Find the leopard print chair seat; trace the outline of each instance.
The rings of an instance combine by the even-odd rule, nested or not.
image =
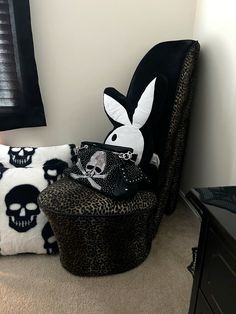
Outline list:
[[[67,270],[76,275],[85,276],[94,276],[105,275],[123,272],[135,267],[144,261],[148,255],[150,250],[153,237],[153,219],[156,212],[157,198],[153,192],[145,191],[140,191],[133,197],[125,201],[116,201],[92,190],[70,179],[63,178],[43,191],[39,197],[39,205],[48,217],[58,242],[61,263]]]

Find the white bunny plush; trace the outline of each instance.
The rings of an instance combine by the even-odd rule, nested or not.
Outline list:
[[[118,125],[108,136],[105,141],[106,144],[129,147],[133,148],[134,152],[137,156],[136,164],[139,164],[142,158],[143,153],[144,149],[144,138],[142,132],[139,130],[144,126],[148,119],[152,110],[156,81],[157,78],[154,78],[147,86],[143,92],[137,104],[137,106],[133,114],[132,119],[129,118],[127,111],[124,106],[111,96],[107,95],[105,90],[104,97],[104,104],[105,110],[108,116]]]

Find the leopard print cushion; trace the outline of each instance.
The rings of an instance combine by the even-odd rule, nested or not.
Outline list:
[[[75,275],[84,276],[100,276],[124,272],[137,266],[144,261],[149,254],[154,233],[153,221],[156,213],[157,201],[155,194],[147,191],[140,191],[133,197],[124,201],[120,201],[109,198],[98,192],[67,178],[63,178],[54,184],[45,189],[39,196],[39,205],[48,217],[59,246],[60,260],[63,267]]]
[[[90,215],[94,216],[119,215],[123,215],[150,209],[155,207],[157,203],[156,195],[152,192],[148,191],[140,191],[132,198],[125,200],[116,200],[108,197],[88,187],[81,185],[75,181],[65,178],[63,178],[41,192],[38,200],[41,208],[57,213],[69,215]]]
[[[151,248],[153,229],[152,225],[155,209],[144,211],[139,214],[110,216],[67,216],[52,212],[45,211],[49,219],[59,246],[60,259],[62,266],[74,275],[85,276],[100,276],[120,273],[126,271],[135,267],[142,263],[147,257]]]

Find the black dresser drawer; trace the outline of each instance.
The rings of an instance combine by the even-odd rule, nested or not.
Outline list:
[[[236,314],[236,212],[233,211],[236,209],[236,186],[232,187],[224,187],[193,189],[186,195],[188,199],[200,215],[202,219],[200,236],[198,246],[198,251],[190,304],[189,314],[206,314],[210,313],[219,314]]]
[[[202,276],[201,287],[200,287],[210,306],[215,314],[221,313],[228,314],[235,314],[236,312],[236,256],[229,248],[227,245],[227,241],[216,234],[216,232],[211,226],[209,229],[207,244],[206,249],[206,254],[204,264],[204,268]]]
[[[211,309],[208,304],[200,290],[199,289],[197,303],[196,308],[196,312],[194,313],[199,314],[213,314],[213,311],[212,313]]]

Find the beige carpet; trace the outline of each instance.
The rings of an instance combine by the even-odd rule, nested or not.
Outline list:
[[[94,278],[84,278],[73,276],[61,267],[58,256],[51,257],[47,256],[26,255],[10,257],[0,257],[0,314],[22,314],[26,313],[39,314],[59,313],[100,314],[187,314],[189,304],[192,282],[192,277],[186,268],[191,261],[191,247],[197,244],[199,228],[199,221],[193,214],[182,205],[179,205],[175,213],[171,216],[163,219],[157,238],[154,240],[152,250],[147,260],[137,268],[126,273],[106,277]]]

